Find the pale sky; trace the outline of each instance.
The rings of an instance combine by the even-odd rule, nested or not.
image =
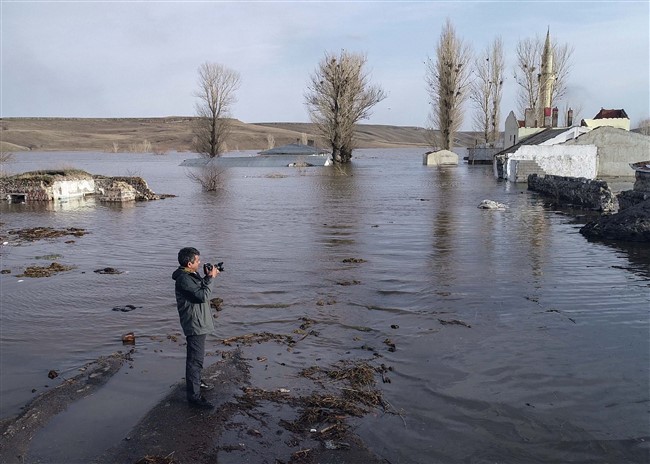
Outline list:
[[[502,125],[509,110],[516,110],[516,86],[513,76],[514,53],[518,40],[545,34],[548,26],[554,39],[574,46],[573,68],[569,78],[569,105],[582,109],[578,117],[591,118],[602,108],[625,108],[635,128],[639,121],[650,116],[650,1],[579,2],[359,1],[248,1],[22,1],[0,0],[1,42],[0,117],[153,117],[194,115],[197,68],[205,61],[218,62],[241,73],[242,83],[231,116],[246,122],[309,122],[303,96],[310,78],[325,52],[337,53],[342,49],[366,54],[373,83],[381,85],[389,96],[374,108],[372,116],[363,123],[426,127],[429,108],[424,78],[426,58],[434,56],[442,25],[450,18],[458,34],[477,51],[483,50],[497,35],[503,38],[506,62],[506,77],[502,107]],[[471,104],[467,102],[464,130],[471,130]]]

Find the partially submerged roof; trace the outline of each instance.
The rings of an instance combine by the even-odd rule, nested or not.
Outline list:
[[[526,145],[539,145],[547,141],[552,139],[565,132],[567,132],[568,128],[548,128],[529,136],[524,139],[518,143],[496,154],[495,156],[505,154],[513,153],[517,151],[521,146]]]
[[[316,147],[310,145],[306,145],[299,143],[293,143],[282,146],[259,152],[260,155],[320,155],[327,154],[327,150]]]
[[[186,167],[203,167],[209,164],[216,166],[225,168],[234,167],[260,167],[264,168],[273,167],[302,166],[328,166],[329,156],[309,155],[258,155],[260,156],[236,157],[198,158],[184,160],[180,165]]]

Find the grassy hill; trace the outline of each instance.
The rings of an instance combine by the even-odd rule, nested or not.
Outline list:
[[[165,117],[161,118],[4,118],[0,120],[0,150],[5,151],[83,151],[130,152],[151,151],[155,152],[178,151],[191,151],[193,135],[192,128],[194,117]],[[269,148],[269,139],[273,138],[275,147],[303,139],[303,133],[309,139],[313,139],[318,146],[326,146],[320,141],[313,125],[309,123],[245,123],[234,119],[233,132],[227,143],[229,150],[263,150]],[[376,125],[362,125],[357,126],[356,140],[357,148],[428,147],[426,129],[419,127]],[[459,146],[473,145],[472,134],[460,133]]]

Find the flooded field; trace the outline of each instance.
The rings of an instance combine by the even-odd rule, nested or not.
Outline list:
[[[344,168],[229,168],[219,192],[206,193],[189,180],[180,163],[189,154],[20,153],[5,168],[12,172],[49,168],[75,167],[99,175],[142,175],[156,193],[175,194],[177,198],[123,205],[103,204],[91,198],[46,204],[0,204],[2,242],[0,286],[1,296],[0,416],[14,416],[28,400],[60,381],[47,379],[50,369],[71,377],[83,363],[122,349],[121,335],[135,332],[134,368],[103,393],[108,404],[120,404],[107,421],[122,428],[105,430],[79,404],[69,410],[67,423],[85,424],[78,434],[45,430],[35,453],[83,463],[95,452],[120,440],[132,425],[182,377],[184,356],[171,278],[179,248],[192,245],[202,251],[202,262],[223,261],[226,270],[218,279],[214,291],[224,302],[207,349],[214,356],[227,348],[218,340],[261,332],[302,337],[297,330],[307,317],[312,333],[289,350],[273,341],[250,347],[251,364],[265,367],[253,369],[253,383],[263,388],[282,388],[299,383],[297,372],[310,366],[362,359],[391,366],[390,381],[379,386],[395,415],[379,411],[355,422],[355,431],[375,453],[393,463],[646,462],[650,447],[650,247],[590,242],[577,232],[587,218],[554,209],[524,186],[497,182],[490,167],[464,165],[439,169],[421,165],[421,149],[355,151],[352,165]],[[84,229],[85,235],[24,242],[7,231],[38,227]],[[69,269],[44,278],[19,277],[29,266],[48,266],[54,261]],[[485,198],[507,204],[507,211],[484,211],[476,207]],[[123,273],[105,274],[93,271],[112,267]],[[112,310],[131,304],[133,311]]]

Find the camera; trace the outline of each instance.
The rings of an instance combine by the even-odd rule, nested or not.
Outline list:
[[[204,273],[207,274],[212,271],[212,270],[215,266],[216,268],[219,272],[223,272],[224,271],[223,262],[220,262],[215,265],[214,265],[210,263],[205,263],[203,267]]]

